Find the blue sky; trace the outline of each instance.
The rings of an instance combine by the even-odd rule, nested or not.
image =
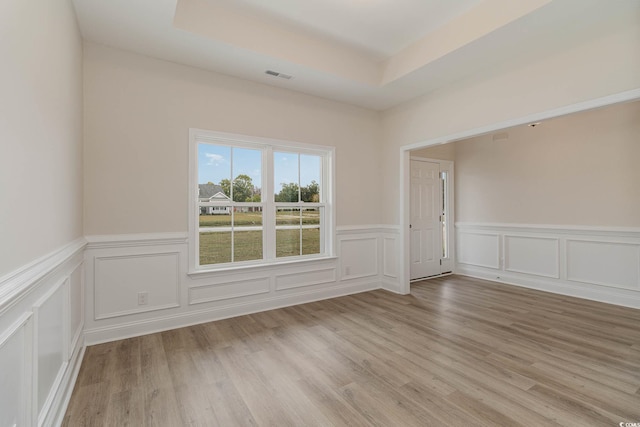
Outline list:
[[[223,178],[231,179],[231,147],[220,146],[200,143],[198,147],[198,183],[212,182],[218,185]],[[255,186],[261,188],[262,184],[261,169],[261,151],[241,148],[233,148],[233,177],[243,174],[250,176]],[[274,152],[276,193],[280,190],[280,183],[298,182],[298,153]],[[320,156],[300,155],[300,186],[306,186],[313,180],[320,183]]]

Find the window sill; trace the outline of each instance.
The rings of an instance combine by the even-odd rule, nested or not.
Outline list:
[[[270,269],[285,266],[291,266],[322,262],[327,261],[337,260],[338,256],[326,256],[322,257],[304,258],[299,258],[291,260],[280,260],[269,262],[232,266],[227,266],[216,268],[212,268],[197,270],[191,270],[187,272],[187,275],[192,278],[204,277],[223,273],[242,272],[263,269]]]

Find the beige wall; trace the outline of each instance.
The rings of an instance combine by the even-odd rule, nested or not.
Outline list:
[[[0,277],[82,236],[82,46],[72,7],[69,0],[28,1],[20,0],[3,0],[0,10],[0,202]]]
[[[378,113],[315,97],[91,44],[85,44],[84,80],[85,100],[85,235],[104,234],[171,232],[183,232],[188,230],[187,202],[188,168],[188,128],[195,128],[326,145],[336,146],[337,180],[337,225],[379,223],[378,203],[381,183],[380,126]]]
[[[385,160],[383,167],[384,184],[383,189],[389,201],[383,205],[383,222],[397,225],[400,221],[399,188],[400,147],[481,127],[629,90],[640,88],[640,16],[628,17],[628,22],[592,40],[586,40],[559,54],[509,68],[491,75],[478,75],[384,112],[383,117],[384,146],[382,155]]]
[[[549,120],[534,128],[522,126],[507,130],[508,138],[494,141],[491,134],[455,143],[456,221],[473,222],[640,227],[640,125],[640,101]]]
[[[455,143],[447,143],[449,144],[444,144],[420,149],[411,151],[411,156],[427,158],[432,159],[454,161],[455,159]]]

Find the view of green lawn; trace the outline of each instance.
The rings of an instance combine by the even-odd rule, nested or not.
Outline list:
[[[300,232],[302,232],[302,255],[320,253],[320,232],[318,228],[309,229],[276,230],[276,257],[300,256]],[[200,265],[217,264],[231,262],[231,232],[200,232]],[[234,231],[234,261],[242,261],[262,259],[262,231]]]

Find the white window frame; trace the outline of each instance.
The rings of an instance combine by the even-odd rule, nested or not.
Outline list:
[[[234,134],[191,128],[189,132],[189,246],[189,274],[203,273],[242,268],[326,259],[335,257],[335,151],[334,147]],[[200,211],[198,177],[198,143],[208,143],[236,147],[258,149],[262,150],[262,177],[261,202],[257,203],[250,202],[244,203],[234,202],[235,205],[262,207],[263,217],[263,260],[243,261],[199,266],[199,217]],[[322,157],[321,174],[321,199],[319,203],[305,202],[295,203],[274,202],[274,152],[286,152],[315,155]],[[276,206],[307,207],[319,207],[325,209],[319,228],[322,232],[320,254],[302,255],[276,258],[275,243],[275,210]]]

